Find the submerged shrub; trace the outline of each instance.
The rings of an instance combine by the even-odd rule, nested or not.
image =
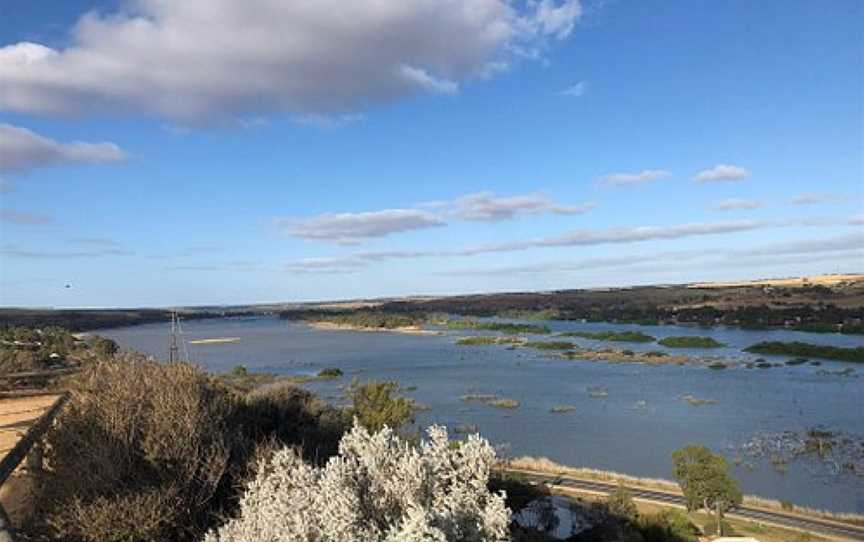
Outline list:
[[[309,541],[320,542],[384,542],[445,541],[489,542],[509,540],[508,525],[511,517],[502,495],[492,494],[487,487],[495,454],[489,442],[476,435],[469,436],[459,447],[450,447],[445,428],[433,426],[428,431],[428,439],[415,446],[400,438],[388,427],[372,434],[356,421],[354,428],[342,439],[338,456],[331,458],[322,469],[308,465],[290,448],[282,448],[258,468],[258,473],[240,502],[240,516],[207,535],[205,542]]]

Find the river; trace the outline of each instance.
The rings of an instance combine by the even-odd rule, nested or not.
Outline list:
[[[430,409],[418,414],[418,424],[474,425],[507,456],[544,456],[565,464],[617,471],[637,476],[671,478],[671,452],[685,444],[703,444],[726,455],[745,492],[832,511],[864,513],[864,472],[852,473],[813,459],[797,459],[784,466],[743,452],[741,446],[764,433],[803,432],[815,427],[847,434],[858,443],[852,445],[858,466],[864,465],[864,378],[864,366],[832,361],[766,369],[746,369],[743,363],[720,371],[700,365],[666,365],[622,364],[554,359],[548,353],[521,348],[509,350],[504,346],[457,346],[455,342],[460,336],[484,334],[471,331],[445,331],[440,335],[416,335],[382,332],[316,330],[303,323],[264,317],[215,319],[183,322],[185,340],[238,337],[235,343],[188,345],[190,358],[213,372],[227,372],[240,363],[250,370],[288,374],[315,374],[325,367],[338,367],[346,374],[341,380],[305,384],[324,398],[335,403],[342,401],[340,387],[353,378],[395,380],[411,391],[406,393]],[[638,350],[663,350],[749,361],[759,357],[780,363],[788,356],[757,356],[741,352],[748,345],[764,340],[799,341],[846,347],[864,346],[864,337],[776,330],[627,325],[549,321],[531,322],[559,331],[639,330],[659,338],[676,335],[710,336],[728,346],[714,350],[668,349],[656,344],[618,343],[614,346]],[[169,323],[96,331],[122,345],[163,359],[167,358]],[[493,394],[520,401],[518,409],[503,409],[460,399],[467,394]],[[687,395],[717,403],[696,405],[681,398]],[[571,405],[575,410],[563,413],[549,412],[556,405]],[[596,341],[567,338],[581,345],[598,346]],[[846,368],[855,368],[853,374],[835,374]]]

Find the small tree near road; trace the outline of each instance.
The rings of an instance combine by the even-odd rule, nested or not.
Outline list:
[[[712,453],[710,449],[703,446],[688,446],[673,452],[674,475],[682,490],[689,511],[705,509],[709,515],[715,515],[717,523],[717,534],[722,535],[722,519],[725,512],[742,502],[742,496],[738,483],[728,474],[728,465],[722,456]]]

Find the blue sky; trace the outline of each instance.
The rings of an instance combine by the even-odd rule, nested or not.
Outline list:
[[[531,290],[733,279],[864,270],[864,14],[862,2],[563,1],[515,2],[492,0],[339,3],[214,0],[110,2],[3,0],[0,9],[0,304],[35,306],[148,306],[259,302],[488,291]]]

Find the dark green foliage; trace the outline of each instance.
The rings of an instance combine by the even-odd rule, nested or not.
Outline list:
[[[368,329],[394,329],[422,325],[427,321],[427,315],[418,313],[389,313],[381,311],[340,311],[312,310],[310,311],[288,311],[281,313],[279,317],[294,320],[328,323]]]
[[[536,349],[545,350],[569,350],[574,348],[577,346],[571,342],[561,341],[538,341],[534,342],[526,342],[523,346]]]
[[[365,383],[353,382],[347,392],[347,396],[352,400],[352,406],[349,410],[349,414],[357,418],[360,423],[370,431],[376,432],[386,426],[396,430],[407,424],[413,423],[416,406],[412,400],[398,395],[399,389],[399,383],[391,381],[376,381],[372,380]]]
[[[688,510],[704,509],[710,514],[716,514],[719,529],[723,514],[731,508],[741,504],[743,496],[737,483],[728,473],[728,466],[724,458],[703,446],[688,446],[673,452],[673,473],[682,490]]]
[[[95,354],[105,357],[113,355],[119,351],[119,347],[115,341],[97,335],[92,337],[88,342],[90,347]]]
[[[680,348],[716,348],[725,346],[725,344],[717,341],[711,337],[693,336],[674,336],[665,338],[659,341],[659,344],[667,347]]]
[[[491,492],[497,493],[503,490],[506,492],[506,505],[515,513],[534,500],[550,495],[548,488],[541,484],[531,483],[523,476],[516,473],[500,472],[495,472],[490,476],[488,486]]]
[[[339,378],[343,376],[343,372],[338,368],[326,368],[319,371],[317,376],[322,379],[335,379]]]
[[[640,516],[637,525],[639,531],[642,535],[644,542],[698,542],[699,530],[684,514],[676,510],[664,510],[655,514]]]
[[[343,434],[350,426],[351,419],[344,412],[329,405],[310,392],[288,382],[277,382],[254,389],[244,396],[241,406],[242,423],[248,442],[261,443],[272,439],[281,444],[287,444],[300,447],[304,458],[313,462],[321,463],[338,451],[338,444]]]
[[[569,337],[578,337],[595,340],[618,342],[638,342],[642,343],[653,342],[656,338],[638,331],[625,331],[623,332],[611,331],[591,332],[579,331],[561,333],[560,336]]]
[[[9,327],[0,329],[0,372],[9,373],[45,370],[52,366],[67,364],[72,357],[77,358],[83,357],[89,353],[88,345],[76,339],[73,335],[63,328],[49,326],[42,329],[38,329],[22,327]]]
[[[747,352],[763,354],[773,354],[821,358],[851,362],[864,363],[864,347],[848,348],[819,345],[795,341],[795,342],[766,341],[755,344],[745,349]]]
[[[449,329],[469,329],[491,331],[501,332],[511,334],[546,334],[550,333],[550,329],[546,326],[505,322],[482,322],[471,319],[463,319],[461,320],[448,320],[446,324]]]

